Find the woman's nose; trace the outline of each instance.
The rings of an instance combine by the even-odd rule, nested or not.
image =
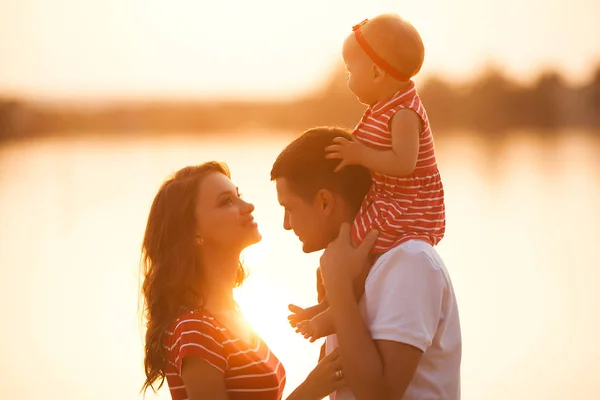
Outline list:
[[[243,201],[243,212],[246,213],[251,213],[254,211],[255,207],[253,204],[245,201]]]

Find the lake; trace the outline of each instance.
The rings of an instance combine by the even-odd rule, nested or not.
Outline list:
[[[252,131],[243,134],[187,135],[139,135],[128,139],[100,134],[0,144],[0,317],[3,329],[0,335],[0,398],[15,399],[69,399],[110,400],[142,398],[138,392],[143,382],[143,332],[138,310],[140,245],[150,204],[163,179],[181,167],[214,159],[227,162],[245,198],[256,205],[255,217],[265,240],[247,250],[244,258],[251,275],[236,295],[250,322],[284,363],[288,372],[287,394],[304,379],[316,362],[320,343],[310,344],[287,326],[287,303],[310,305],[316,300],[315,271],[320,254],[304,254],[294,234],[282,229],[283,212],[277,202],[274,184],[268,180],[272,161],[293,136],[289,133]],[[490,141],[478,134],[452,133],[435,139],[447,200],[447,235],[438,247],[452,277],[459,304],[464,344],[462,373],[463,399],[600,399],[600,264],[596,247],[600,238],[600,133],[567,130],[550,137],[534,132],[510,132],[501,140]],[[149,392],[146,398],[169,399],[165,388],[156,396]]]

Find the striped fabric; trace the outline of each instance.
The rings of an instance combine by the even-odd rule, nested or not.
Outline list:
[[[355,241],[359,244],[370,229],[376,228],[381,232],[371,252],[380,254],[402,243],[412,239],[424,240],[434,246],[443,238],[445,231],[445,215],[444,192],[435,156],[433,138],[426,112],[417,93],[414,81],[408,87],[398,92],[390,99],[377,103],[366,111],[354,131],[353,136],[367,146],[383,151],[392,149],[392,139],[389,123],[394,114],[401,109],[411,109],[419,115],[422,121],[422,130],[420,134],[419,151],[416,167],[411,175],[400,178],[371,172],[373,182],[354,222],[352,234]]]
[[[276,400],[281,399],[286,379],[284,367],[262,340],[258,338],[255,345],[249,345],[234,335],[206,311],[202,310],[195,310],[182,315],[173,325],[171,331],[167,332],[166,344],[168,351],[169,366],[166,372],[168,385],[173,400],[182,400],[187,399],[187,394],[181,375],[181,367],[184,357],[197,357],[204,360],[223,373],[229,400]]]

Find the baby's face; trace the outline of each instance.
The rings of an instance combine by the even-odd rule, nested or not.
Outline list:
[[[344,42],[342,53],[347,73],[347,83],[350,90],[358,99],[362,103],[369,105],[373,104],[377,100],[374,95],[375,89],[373,62],[360,47],[352,33]]]

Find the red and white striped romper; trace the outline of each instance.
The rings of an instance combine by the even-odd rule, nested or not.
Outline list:
[[[412,239],[424,240],[434,246],[443,238],[445,230],[445,215],[444,192],[434,152],[434,142],[427,115],[416,90],[415,84],[411,81],[408,87],[399,91],[391,98],[377,103],[367,109],[354,131],[353,136],[367,146],[383,151],[392,149],[392,138],[389,123],[394,114],[401,109],[412,109],[419,115],[422,121],[419,143],[419,153],[415,169],[412,174],[401,178],[382,174],[371,171],[372,185],[362,204],[353,226],[352,235],[356,243],[361,243],[369,229],[377,228],[380,233],[371,253],[380,254],[402,243]]]

